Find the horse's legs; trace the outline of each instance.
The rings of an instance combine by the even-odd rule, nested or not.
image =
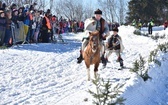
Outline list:
[[[97,75],[99,64],[99,62],[95,64],[94,67],[94,75],[95,79],[97,79]]]
[[[90,81],[90,68],[87,68],[88,77],[88,81]]]
[[[94,71],[94,78],[97,79],[97,72]]]

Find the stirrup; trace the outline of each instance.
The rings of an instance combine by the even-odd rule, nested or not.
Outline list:
[[[81,56],[76,59],[78,60],[77,63],[81,63],[83,61],[83,57]]]
[[[79,58],[77,62],[78,64],[82,62],[84,60]]]

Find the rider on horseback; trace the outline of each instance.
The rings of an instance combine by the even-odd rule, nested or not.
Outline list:
[[[86,18],[85,25],[85,29],[86,37],[83,38],[82,43],[82,49],[80,51],[80,56],[76,59],[78,60],[77,63],[81,63],[83,59],[82,52],[88,43],[89,36],[89,32],[91,32],[97,30],[98,30],[100,34],[99,39],[101,43],[101,59],[103,64],[105,61],[104,55],[105,51],[105,47],[103,43],[103,40],[106,40],[106,38],[109,34],[109,28],[107,23],[102,17],[102,11],[98,9],[94,12],[95,16],[94,17],[87,19]]]

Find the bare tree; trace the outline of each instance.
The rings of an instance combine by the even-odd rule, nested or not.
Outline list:
[[[61,17],[61,13],[62,13],[60,8],[62,7],[62,4],[58,2],[54,2],[55,5],[54,5],[54,8],[53,8],[54,10],[53,9],[55,15],[57,15],[57,17]],[[60,1],[61,2],[61,1]],[[59,4],[58,3],[59,3]],[[59,5],[60,4],[60,5]]]
[[[53,0],[50,0],[50,9],[52,12],[53,8]]]
[[[91,1],[88,5],[87,3],[86,6],[84,6],[83,16],[84,14],[83,19],[84,20],[93,16],[93,14],[94,10],[92,5],[90,4],[92,4]]]
[[[116,22],[123,23],[124,21],[124,15],[126,11],[125,6],[126,8],[126,5],[125,0],[98,0],[98,4],[99,4],[103,11],[103,15],[107,21],[113,22],[118,21]]]
[[[84,11],[83,13],[84,9],[80,7],[82,7],[82,4],[77,4],[75,10],[75,14],[76,20],[79,20],[77,21],[82,20],[83,15]]]
[[[72,20],[74,19],[81,20],[83,16],[83,10],[84,12],[83,6],[81,1],[77,0],[61,0],[57,2],[55,2],[55,7],[54,9],[57,14],[57,15],[62,16],[68,19]]]
[[[45,0],[40,0],[41,5],[42,6],[38,8],[41,9],[44,11],[45,11],[45,3],[46,5]]]
[[[103,15],[107,21],[114,22],[115,20],[115,16],[116,18],[115,14],[116,10],[115,0],[98,0],[98,4],[99,4],[103,11]]]
[[[124,22],[124,9],[125,11],[124,6],[125,4],[123,0],[119,0],[120,5],[119,10],[119,15],[120,21],[119,19],[120,24],[123,24]]]

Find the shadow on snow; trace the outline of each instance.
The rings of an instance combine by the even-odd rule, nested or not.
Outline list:
[[[66,44],[62,43],[54,43],[56,44],[52,43],[42,43],[32,44],[16,45],[12,48],[14,49],[21,50],[30,50],[34,51],[49,52],[60,53],[69,52],[79,48],[80,50],[81,43],[82,42],[77,40],[71,39],[65,39],[63,40],[67,43]]]

